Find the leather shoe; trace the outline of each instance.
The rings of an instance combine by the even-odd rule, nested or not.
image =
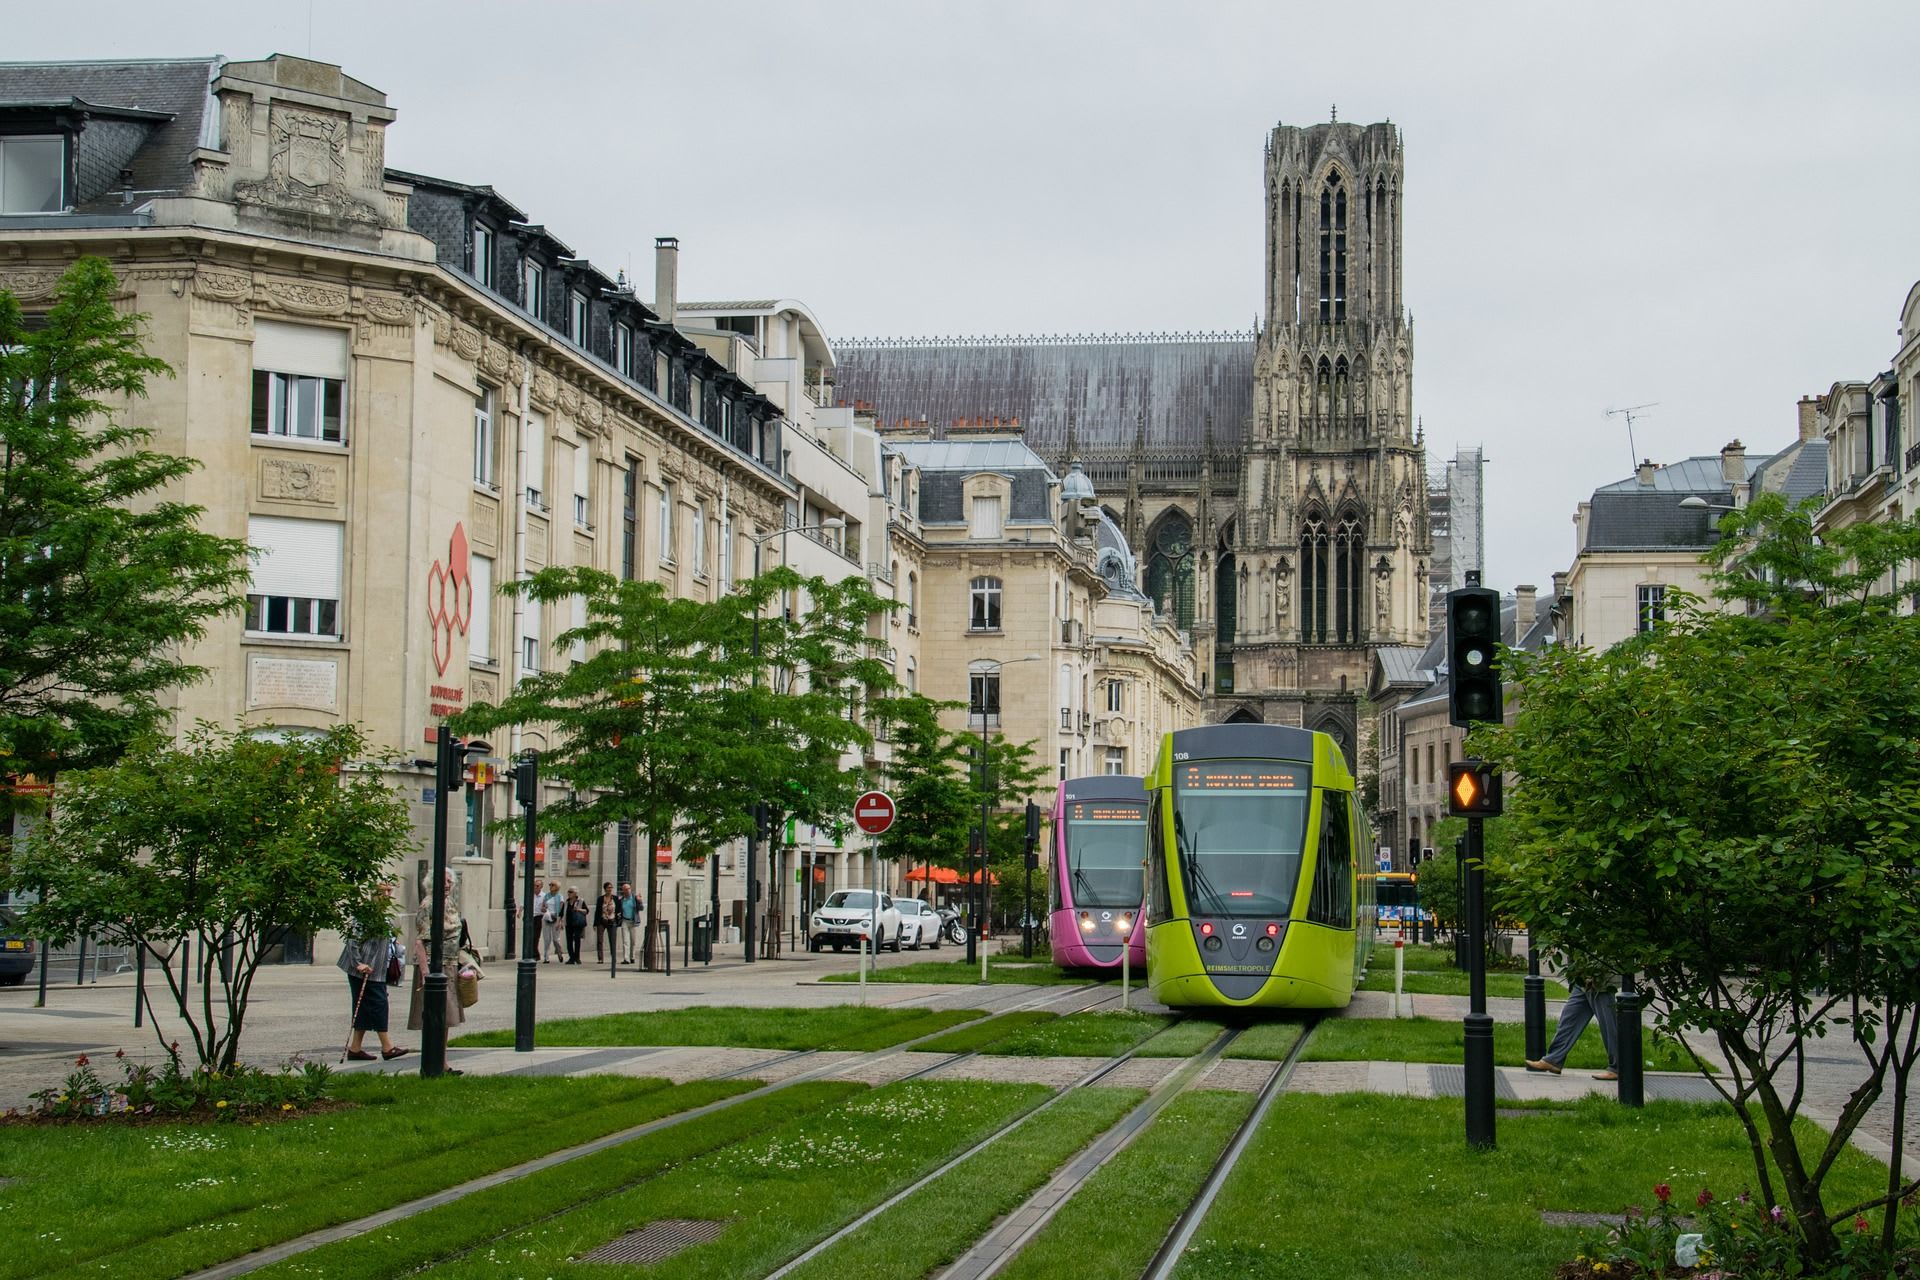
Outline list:
[[[359,1050],[352,1050],[347,1053],[348,1060],[358,1061],[371,1061],[376,1059],[374,1053]]]
[[[391,1060],[404,1056],[410,1052],[409,1048],[401,1046],[394,1046],[381,1052],[382,1059]]]
[[[1597,1080],[1608,1081],[1619,1080],[1619,1072],[1609,1069],[1594,1074],[1593,1078]]]
[[[1563,1068],[1545,1059],[1525,1060],[1525,1066],[1528,1071],[1549,1073],[1556,1075],[1561,1074]]]

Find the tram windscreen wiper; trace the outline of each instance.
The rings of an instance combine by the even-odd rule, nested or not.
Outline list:
[[[1180,851],[1181,862],[1188,884],[1204,893],[1211,904],[1211,912],[1217,914],[1223,913],[1221,896],[1201,867],[1186,831],[1182,814],[1176,808],[1175,815],[1176,838]]]

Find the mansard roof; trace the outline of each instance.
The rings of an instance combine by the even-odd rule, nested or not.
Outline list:
[[[192,180],[190,157],[195,148],[217,145],[218,117],[212,105],[211,84],[225,64],[219,57],[49,62],[0,62],[0,103],[101,115],[144,129],[143,136],[109,141],[115,163],[99,166],[107,179],[104,190],[90,190],[88,156],[81,154],[82,188],[74,207],[76,212],[121,211],[127,204],[115,179],[122,168],[131,171],[125,188],[142,203],[150,196],[183,190]],[[82,130],[80,146],[83,153],[94,144]]]
[[[1076,450],[1090,457],[1125,454],[1143,432],[1146,449],[1195,453],[1204,445],[1210,416],[1213,440],[1223,450],[1235,449],[1245,437],[1251,416],[1255,338],[1249,333],[999,338],[849,339],[837,341],[836,393],[841,402],[870,405],[881,423],[925,419],[938,439],[955,420],[1019,419],[1033,448],[1050,455],[1065,451],[1070,421]]]

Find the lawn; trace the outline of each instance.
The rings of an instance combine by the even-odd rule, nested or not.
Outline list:
[[[1629,1204],[1651,1205],[1653,1184],[1670,1182],[1676,1199],[1690,1202],[1703,1184],[1724,1199],[1754,1184],[1751,1159],[1736,1118],[1724,1108],[1657,1102],[1636,1110],[1594,1097],[1567,1112],[1499,1120],[1496,1150],[1473,1152],[1462,1141],[1460,1102],[1347,1094],[1328,1097],[1284,1096],[1277,1100],[1178,1266],[1180,1280],[1223,1276],[1360,1280],[1399,1275],[1545,1277],[1596,1233],[1549,1226],[1540,1221],[1543,1210],[1618,1214]],[[1831,1175],[1829,1204],[1839,1205],[1883,1191],[1885,1170],[1849,1147]],[[1804,1124],[1802,1146],[1817,1153],[1825,1135]]]
[[[288,1280],[303,1276],[324,1276],[332,1280],[382,1280],[437,1263],[452,1261],[507,1234],[582,1205],[606,1198],[704,1155],[794,1119],[847,1101],[868,1089],[851,1081],[801,1083],[604,1151],[469,1196],[378,1230],[320,1247],[254,1273],[265,1280]]]
[[[1138,1056],[1148,1058],[1189,1057],[1199,1054],[1212,1044],[1224,1029],[1224,1023],[1203,1018],[1190,1017],[1176,1022],[1149,1040],[1140,1048]]]
[[[1332,1018],[1322,1023],[1304,1053],[1308,1061],[1383,1061],[1457,1063],[1463,1060],[1464,1032],[1460,1021],[1425,1018],[1389,1019]],[[1647,1033],[1644,1039],[1644,1062],[1649,1070],[1694,1072],[1697,1068],[1678,1045]],[[1525,1028],[1520,1023],[1496,1023],[1494,1027],[1494,1057],[1496,1065],[1518,1067],[1524,1064]],[[1597,1025],[1590,1025],[1564,1063],[1568,1070],[1602,1070],[1607,1064]]]
[[[1124,1052],[1166,1028],[1172,1022],[1169,1017],[1131,1012],[1110,1011],[1072,1014],[1032,1025],[985,1047],[981,1052],[992,1055],[1109,1057]]]
[[[354,1108],[271,1124],[19,1127],[5,1131],[6,1175],[19,1180],[0,1187],[0,1216],[33,1230],[16,1230],[0,1258],[0,1277],[113,1274],[161,1277],[194,1270],[557,1150],[750,1089],[750,1082],[712,1082],[670,1087],[660,1080],[616,1077],[420,1079],[416,1076],[349,1075],[336,1078],[335,1091]]]
[[[549,1276],[566,1269],[576,1256],[646,1223],[667,1219],[716,1220],[724,1224],[717,1237],[644,1269],[647,1276],[694,1280],[753,1280],[767,1272],[1051,1096],[1043,1086],[918,1080],[865,1092],[829,1110],[811,1114],[675,1167],[660,1176],[517,1231],[422,1274],[467,1280],[492,1280],[503,1275]]]
[[[926,1275],[958,1258],[1002,1216],[1018,1208],[1050,1178],[1052,1172],[1145,1098],[1144,1090],[1083,1089],[1068,1094],[1048,1110],[905,1199],[791,1273],[794,1280],[893,1280]]]
[[[1466,972],[1450,969],[1406,970],[1401,990],[1413,994],[1469,996],[1470,977]],[[1524,974],[1489,972],[1486,977],[1486,994],[1490,997],[1522,998],[1524,994]],[[1377,952],[1374,960],[1359,989],[1391,993],[1394,987],[1394,975],[1390,955],[1383,966]],[[1566,998],[1567,988],[1548,978],[1543,986],[1547,998],[1557,1000]]]
[[[1064,1276],[1115,1277],[1140,1276],[1182,1212],[1198,1192],[1219,1155],[1254,1104],[1253,1094],[1198,1090],[1171,1101],[1139,1137],[1084,1184],[1001,1275],[1001,1280],[1052,1280]]]
[[[696,1006],[682,1009],[554,1020],[539,1024],[538,1039],[543,1046],[725,1046],[787,1050],[870,1050],[885,1047],[984,1016],[979,1011],[876,1008],[856,1005],[839,1005],[820,1008],[756,1008]],[[451,1043],[465,1047],[506,1047],[514,1044],[512,1028],[460,1036]]]
[[[922,961],[889,966],[868,971],[869,982],[957,984],[979,983],[980,969],[978,962],[954,961]],[[1019,956],[1003,957],[990,957],[989,982],[996,984],[1061,985],[1080,985],[1091,981],[1087,977],[1068,974],[1048,963],[1023,961]],[[858,970],[822,976],[824,982],[858,982]]]
[[[1305,1024],[1297,1021],[1266,1021],[1249,1026],[1227,1047],[1224,1057],[1277,1061],[1285,1058],[1303,1032]]]
[[[945,1033],[916,1047],[916,1051],[956,1053],[978,1052],[1026,1029],[1054,1021],[1060,1015],[1038,1011],[1019,1011],[1000,1015],[976,1024]]]

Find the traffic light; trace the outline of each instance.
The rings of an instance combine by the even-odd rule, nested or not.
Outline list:
[[[1478,586],[1478,574],[1468,574],[1470,584],[1447,594],[1450,723],[1461,726],[1502,720],[1502,690],[1498,658],[1500,639],[1500,596],[1495,590]]]
[[[1503,810],[1501,773],[1494,765],[1472,760],[1449,763],[1448,810],[1450,816],[1482,818],[1500,815]]]
[[[1026,822],[1024,863],[1027,871],[1038,869],[1039,861],[1037,847],[1040,839],[1042,812],[1041,807],[1036,803],[1029,801],[1026,806],[1025,814]]]
[[[522,809],[529,809],[534,806],[538,796],[538,768],[537,755],[528,751],[516,763],[512,770],[515,789],[515,800]]]

